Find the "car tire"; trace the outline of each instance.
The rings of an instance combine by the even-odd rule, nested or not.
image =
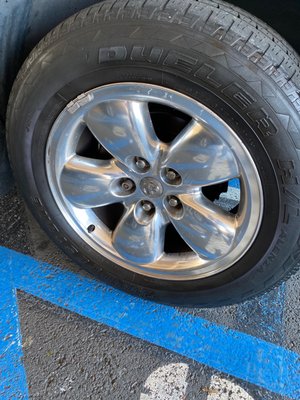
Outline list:
[[[65,21],[48,34],[31,53],[18,75],[11,94],[7,118],[7,140],[10,158],[18,185],[29,207],[50,238],[77,263],[106,282],[134,294],[165,303],[198,306],[215,306],[240,302],[261,294],[280,284],[299,268],[300,260],[300,97],[299,57],[280,36],[258,19],[239,9],[220,1],[194,1],[136,0],[104,2],[85,9]],[[228,192],[238,194],[237,204],[226,209],[231,200]],[[114,206],[116,197],[120,199],[121,209]],[[103,183],[108,177],[110,187]]]

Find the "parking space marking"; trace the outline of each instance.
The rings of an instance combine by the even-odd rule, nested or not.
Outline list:
[[[185,396],[188,384],[187,379],[189,368],[187,364],[183,363],[171,363],[163,366],[152,372],[146,381],[144,385],[145,391],[148,393],[142,393],[140,396],[140,400],[181,400],[185,398]]]
[[[213,375],[211,379],[207,400],[254,400],[253,397],[248,394],[243,388],[236,384],[226,379]]]
[[[23,354],[22,349],[21,335],[19,323],[16,290],[14,286],[11,269],[4,258],[0,264],[1,271],[0,272],[0,397],[2,400],[9,399],[28,399],[28,392],[26,380],[26,376],[22,361]]]
[[[247,326],[259,327],[260,331],[263,336],[263,339],[276,342],[281,345],[284,343],[285,337],[285,331],[283,327],[285,295],[286,286],[284,282],[281,286],[262,296],[258,299],[247,301],[237,307],[237,319]]]
[[[299,354],[252,336],[215,324],[204,319],[180,312],[171,307],[157,304],[134,297],[95,280],[38,261],[31,258],[4,248],[0,248],[0,270],[9,264],[13,272],[16,288],[71,311],[177,353],[213,368],[282,395],[295,399],[300,399],[300,365]]]

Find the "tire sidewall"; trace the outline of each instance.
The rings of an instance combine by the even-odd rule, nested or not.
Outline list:
[[[122,26],[123,37],[112,37],[101,45],[85,46],[85,51],[79,50],[95,32],[91,29],[80,36],[74,33],[73,41],[78,43],[78,50],[73,48],[66,51],[64,39],[49,48],[31,67],[31,71],[18,94],[15,109],[18,114],[18,128],[15,123],[14,142],[10,145],[13,162],[21,188],[33,212],[50,236],[73,258],[92,272],[98,274],[110,283],[135,292],[140,291],[161,301],[184,302],[205,304],[241,300],[263,290],[267,280],[279,281],[283,272],[280,267],[288,257],[287,237],[295,245],[297,239],[293,221],[286,225],[286,204],[283,197],[286,186],[282,175],[289,166],[288,162],[295,159],[295,151],[279,119],[268,103],[245,82],[247,77],[238,75],[214,60],[212,56],[191,50],[185,46],[173,46],[167,41],[160,40],[159,44],[153,39],[147,40],[147,47],[134,53],[134,48],[141,48],[141,41],[129,38],[134,27]],[[54,121],[66,105],[80,94],[95,87],[116,82],[141,82],[155,84],[176,90],[201,102],[210,108],[235,130],[253,157],[262,181],[264,190],[265,210],[260,232],[250,250],[236,265],[213,277],[200,280],[176,283],[145,277],[122,268],[110,262],[90,248],[72,231],[54,202],[48,183],[45,168],[45,152],[47,139]],[[99,54],[104,54],[119,49],[119,59],[114,58],[99,64]],[[196,77],[190,61],[197,57],[200,67],[206,65]],[[161,48],[164,59],[154,60],[154,49]],[[40,66],[49,59],[53,60],[45,71]],[[264,76],[265,85],[272,91],[272,82]],[[269,132],[260,120],[267,115]],[[172,27],[177,35],[182,31],[182,27]],[[178,66],[179,55],[187,64]],[[86,53],[91,59],[95,58],[94,62],[86,62]],[[235,55],[236,63],[243,63],[242,59]],[[282,94],[282,109],[287,104]],[[247,63],[245,62],[243,74],[247,75]],[[232,51],[228,49],[228,57],[233,58]],[[257,69],[258,77],[262,73]],[[25,126],[25,132],[19,126]],[[107,30],[112,31],[111,24]],[[30,96],[31,102],[26,101]]]

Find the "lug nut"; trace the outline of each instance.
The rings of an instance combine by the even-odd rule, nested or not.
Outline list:
[[[136,162],[136,166],[140,169],[144,169],[146,166],[146,162],[142,159],[137,159]]]
[[[148,162],[144,159],[140,157],[135,157],[135,165],[138,169],[138,170],[142,171],[146,171],[148,170],[150,166]]]
[[[170,169],[168,169],[166,173],[166,176],[168,180],[172,181],[176,179],[177,175],[175,171]]]
[[[147,201],[148,202],[143,202],[142,207],[145,212],[149,212],[153,207],[152,203],[151,203]]]
[[[163,172],[162,173],[162,177],[165,181],[167,183],[170,185],[180,185],[182,181],[182,179],[179,173],[175,170],[171,168],[164,168]]]
[[[171,197],[168,202],[170,203],[168,204],[172,207],[177,207],[179,204],[179,200],[175,197]]]
[[[122,183],[121,185],[123,190],[127,192],[128,191],[132,190],[134,186],[134,182],[129,179],[125,179]]]

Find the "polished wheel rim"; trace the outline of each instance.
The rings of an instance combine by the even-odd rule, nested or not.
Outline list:
[[[66,106],[53,125],[47,142],[46,157],[47,177],[52,194],[65,219],[82,240],[96,251],[120,266],[147,276],[169,280],[184,280],[199,279],[214,275],[232,266],[247,252],[257,235],[260,227],[263,209],[263,198],[260,178],[252,157],[238,136],[219,116],[199,102],[178,92],[155,85],[135,83],[119,83],[99,87],[80,95]]]

